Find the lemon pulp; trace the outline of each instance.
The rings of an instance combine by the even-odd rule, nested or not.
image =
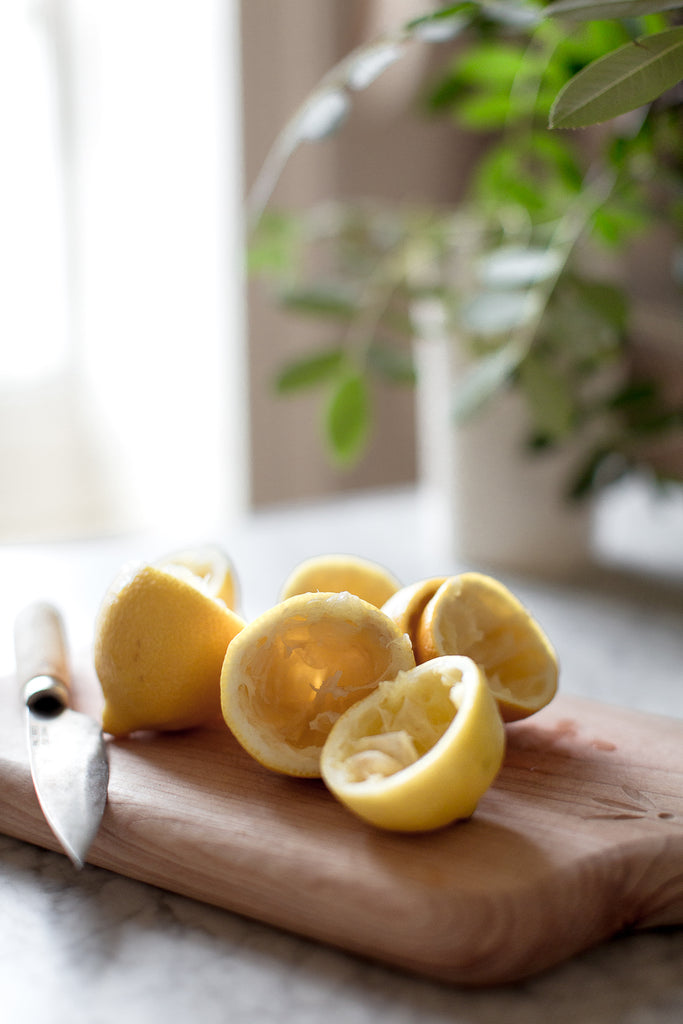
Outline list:
[[[380,610],[352,594],[301,594],[283,601],[247,625],[227,650],[221,676],[222,709],[225,721],[242,745],[264,765],[287,774],[319,775],[319,752],[333,724],[346,708],[369,693],[382,680],[415,663],[410,643]]]
[[[519,600],[500,582],[483,574],[472,572],[448,578],[438,589],[423,610],[415,641],[416,659],[419,663],[442,655],[457,654],[468,656],[482,667],[505,720],[510,721],[528,716],[547,704],[556,693],[558,682],[558,666],[556,654],[543,630]]]
[[[439,828],[459,818],[470,817],[501,767],[505,746],[505,734],[502,719],[483,672],[470,658],[450,656],[433,660],[399,674],[392,682],[382,682],[373,693],[347,710],[334,725],[320,755],[323,780],[338,799],[359,817],[376,826],[401,831],[421,831]]]

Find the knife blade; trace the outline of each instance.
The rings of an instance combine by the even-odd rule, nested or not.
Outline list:
[[[14,639],[18,681],[22,689],[26,712],[30,768],[37,797],[46,820],[63,849],[77,868],[82,868],[89,848],[98,830],[106,803],[109,774],[108,755],[100,724],[89,716],[71,707],[71,682],[63,620],[57,609],[47,602],[37,601],[20,611],[15,623]]]

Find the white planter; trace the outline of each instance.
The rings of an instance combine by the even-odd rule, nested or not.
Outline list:
[[[465,425],[455,426],[451,413],[454,384],[463,362],[452,343],[432,332],[416,345],[417,389],[418,468],[427,526],[447,554],[473,568],[516,571],[551,576],[570,576],[592,562],[593,513],[590,503],[570,504],[564,496],[573,453],[532,454],[524,447],[525,425],[522,401],[514,391],[498,395]]]

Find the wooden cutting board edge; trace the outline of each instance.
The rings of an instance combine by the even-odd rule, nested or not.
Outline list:
[[[88,860],[93,864],[400,969],[467,986],[514,981],[535,974],[625,929],[683,924],[683,722],[600,705],[584,699],[560,697],[542,714],[509,729],[511,742],[505,769],[471,821],[454,826],[451,834],[473,839],[493,834],[510,810],[528,815],[543,788],[544,772],[555,787],[543,796],[544,807],[552,812],[543,826],[551,839],[570,802],[581,798],[586,814],[571,827],[583,828],[592,817],[602,836],[564,866],[564,876],[518,879],[508,891],[489,892],[479,883],[449,904],[438,883],[413,878],[401,894],[395,882],[401,872],[382,873],[375,862],[382,852],[401,850],[407,859],[441,844],[451,861],[454,852],[443,838],[380,836],[353,819],[318,787],[291,791],[313,794],[308,810],[319,815],[324,805],[322,833],[296,863],[267,834],[248,833],[225,839],[219,827],[209,842],[197,836],[197,821],[186,827],[154,812],[153,786],[137,808],[132,794],[119,786],[127,759],[137,756],[134,740],[111,745],[112,769],[110,804]],[[53,850],[59,848],[43,819],[34,794],[26,759],[4,763],[0,756],[0,827],[8,834]],[[605,784],[580,770],[600,761],[608,763],[615,721],[623,741],[637,751],[636,775],[646,773],[637,786],[633,771],[622,768],[624,752],[614,751],[624,776],[623,795],[605,796]],[[342,850],[345,843],[373,869],[365,880],[335,879],[335,864],[315,864],[330,837]],[[262,793],[291,783],[275,779],[249,760],[246,782],[258,777]],[[581,729],[590,737],[591,760],[571,755]],[[677,763],[660,771],[653,767],[663,752],[666,758],[678,754]],[[587,886],[592,904],[590,915],[577,897]],[[550,751],[537,745],[540,735],[551,736]],[[574,774],[565,777],[559,769],[571,762]],[[548,919],[555,921],[553,941],[548,941]],[[283,836],[291,834],[292,817],[285,819]],[[166,745],[169,751],[183,739],[173,737]],[[613,728],[595,729],[601,717]],[[231,869],[235,876],[227,882],[221,874]],[[457,873],[457,858],[446,866]],[[162,843],[166,830],[174,841]],[[198,847],[206,863],[198,865]]]

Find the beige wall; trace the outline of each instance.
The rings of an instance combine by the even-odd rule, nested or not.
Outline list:
[[[283,360],[315,346],[320,328],[276,311],[256,283],[249,287],[250,396],[252,444],[252,500],[256,505],[301,499],[350,488],[397,484],[413,479],[415,459],[412,392],[408,389],[378,388],[376,394],[376,421],[371,449],[362,464],[348,472],[332,468],[320,442],[321,398],[317,394],[285,399],[272,396],[272,376]],[[319,199],[370,195],[411,199],[447,198],[460,188],[464,158],[443,126],[410,113],[416,89],[431,55],[428,47],[417,47],[362,94],[357,94],[351,117],[336,138],[299,148],[288,164],[271,203],[295,207]],[[380,31],[414,13],[417,5],[396,0],[277,0],[242,0],[245,166],[246,188],[250,186],[277,132],[323,75],[338,60],[361,42],[373,40]]]

